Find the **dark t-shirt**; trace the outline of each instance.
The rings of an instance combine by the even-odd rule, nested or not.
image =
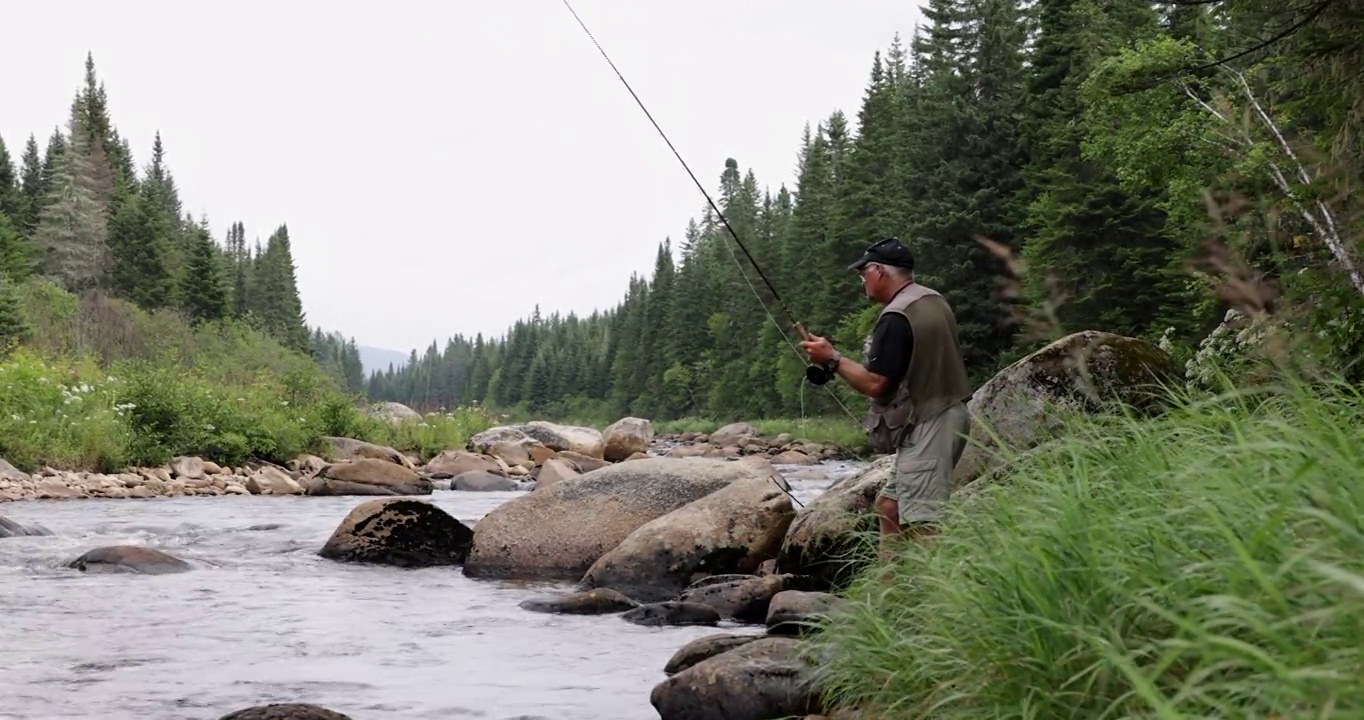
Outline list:
[[[879,320],[873,331],[867,367],[869,371],[888,378],[890,382],[886,393],[890,394],[906,373],[908,369],[913,350],[914,336],[908,320],[898,313],[886,313]]]

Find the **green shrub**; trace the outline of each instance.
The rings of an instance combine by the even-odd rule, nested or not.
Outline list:
[[[146,312],[129,303],[95,293],[77,298],[45,280],[34,279],[18,287],[24,321],[33,329],[28,342],[8,352],[0,366],[0,457],[30,472],[46,465],[59,469],[119,470],[131,466],[155,466],[181,455],[193,455],[225,465],[238,465],[251,458],[283,463],[304,452],[324,452],[322,437],[345,436],[389,445],[427,458],[447,448],[463,447],[471,435],[490,426],[493,420],[479,409],[463,409],[394,426],[364,414],[358,399],[341,391],[337,382],[309,357],[291,351],[246,321],[229,320],[192,325],[174,311]]]
[[[1247,392],[1183,398],[1171,413],[1147,422],[1118,418],[1075,421],[1062,440],[1023,460],[1003,482],[981,488],[953,506],[942,536],[929,547],[910,545],[890,565],[870,567],[846,594],[850,602],[812,642],[831,702],[863,708],[866,717],[1001,718],[1275,718],[1364,716],[1364,686],[1359,683],[1364,640],[1364,396],[1347,382],[1311,385],[1288,382]]]

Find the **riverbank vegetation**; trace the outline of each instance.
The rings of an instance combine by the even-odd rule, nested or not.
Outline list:
[[[319,452],[323,436],[340,435],[379,442],[425,455],[458,445],[492,422],[484,413],[467,409],[392,426],[362,411],[363,375],[354,341],[307,326],[295,279],[288,226],[282,224],[252,246],[242,223],[227,224],[221,244],[212,237],[208,220],[185,214],[160,135],[154,139],[150,159],[140,171],[110,116],[105,89],[88,57],[85,81],[73,99],[66,128],[53,131],[43,152],[31,134],[17,164],[0,138],[0,457],[25,471],[40,468],[113,470],[134,465],[157,465],[177,455],[194,455],[229,465],[251,458],[282,463],[305,451]]]
[[[979,488],[953,508],[939,540],[930,546],[904,545],[892,563],[871,566],[844,594],[849,603],[811,644],[823,667],[821,682],[833,702],[863,709],[863,717],[1034,718],[1356,717],[1364,710],[1364,694],[1358,682],[1364,597],[1364,538],[1358,522],[1364,510],[1364,390],[1339,380],[1307,383],[1288,375],[1276,381],[1211,393],[1179,393],[1170,412],[1155,420],[1075,418],[1059,440],[1021,459],[1004,481]]]

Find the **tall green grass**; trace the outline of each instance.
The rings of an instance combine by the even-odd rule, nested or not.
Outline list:
[[[1350,384],[1288,382],[1218,396],[1182,396],[1171,411],[1156,419],[1076,419],[1061,440],[1024,459],[1002,482],[983,487],[955,504],[936,544],[905,546],[896,560],[869,568],[846,593],[850,603],[809,643],[821,662],[820,680],[833,706],[860,707],[869,718],[1085,718],[1364,718],[1364,396]]]

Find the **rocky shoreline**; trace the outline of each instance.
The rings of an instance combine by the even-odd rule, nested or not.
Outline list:
[[[284,466],[254,461],[230,468],[196,457],[177,457],[164,466],[105,473],[43,468],[29,475],[0,458],[0,503],[26,500],[137,499],[238,495],[424,495],[435,489],[483,490],[528,490],[618,462],[653,456],[735,459],[762,455],[776,464],[811,465],[830,459],[849,457],[843,450],[782,436],[764,439],[750,424],[736,423],[711,434],[654,435],[648,420],[626,418],[605,431],[540,422],[493,428],[473,438],[464,448],[449,449],[423,463],[416,457],[387,447],[347,438],[327,438],[328,456],[300,455]]]

